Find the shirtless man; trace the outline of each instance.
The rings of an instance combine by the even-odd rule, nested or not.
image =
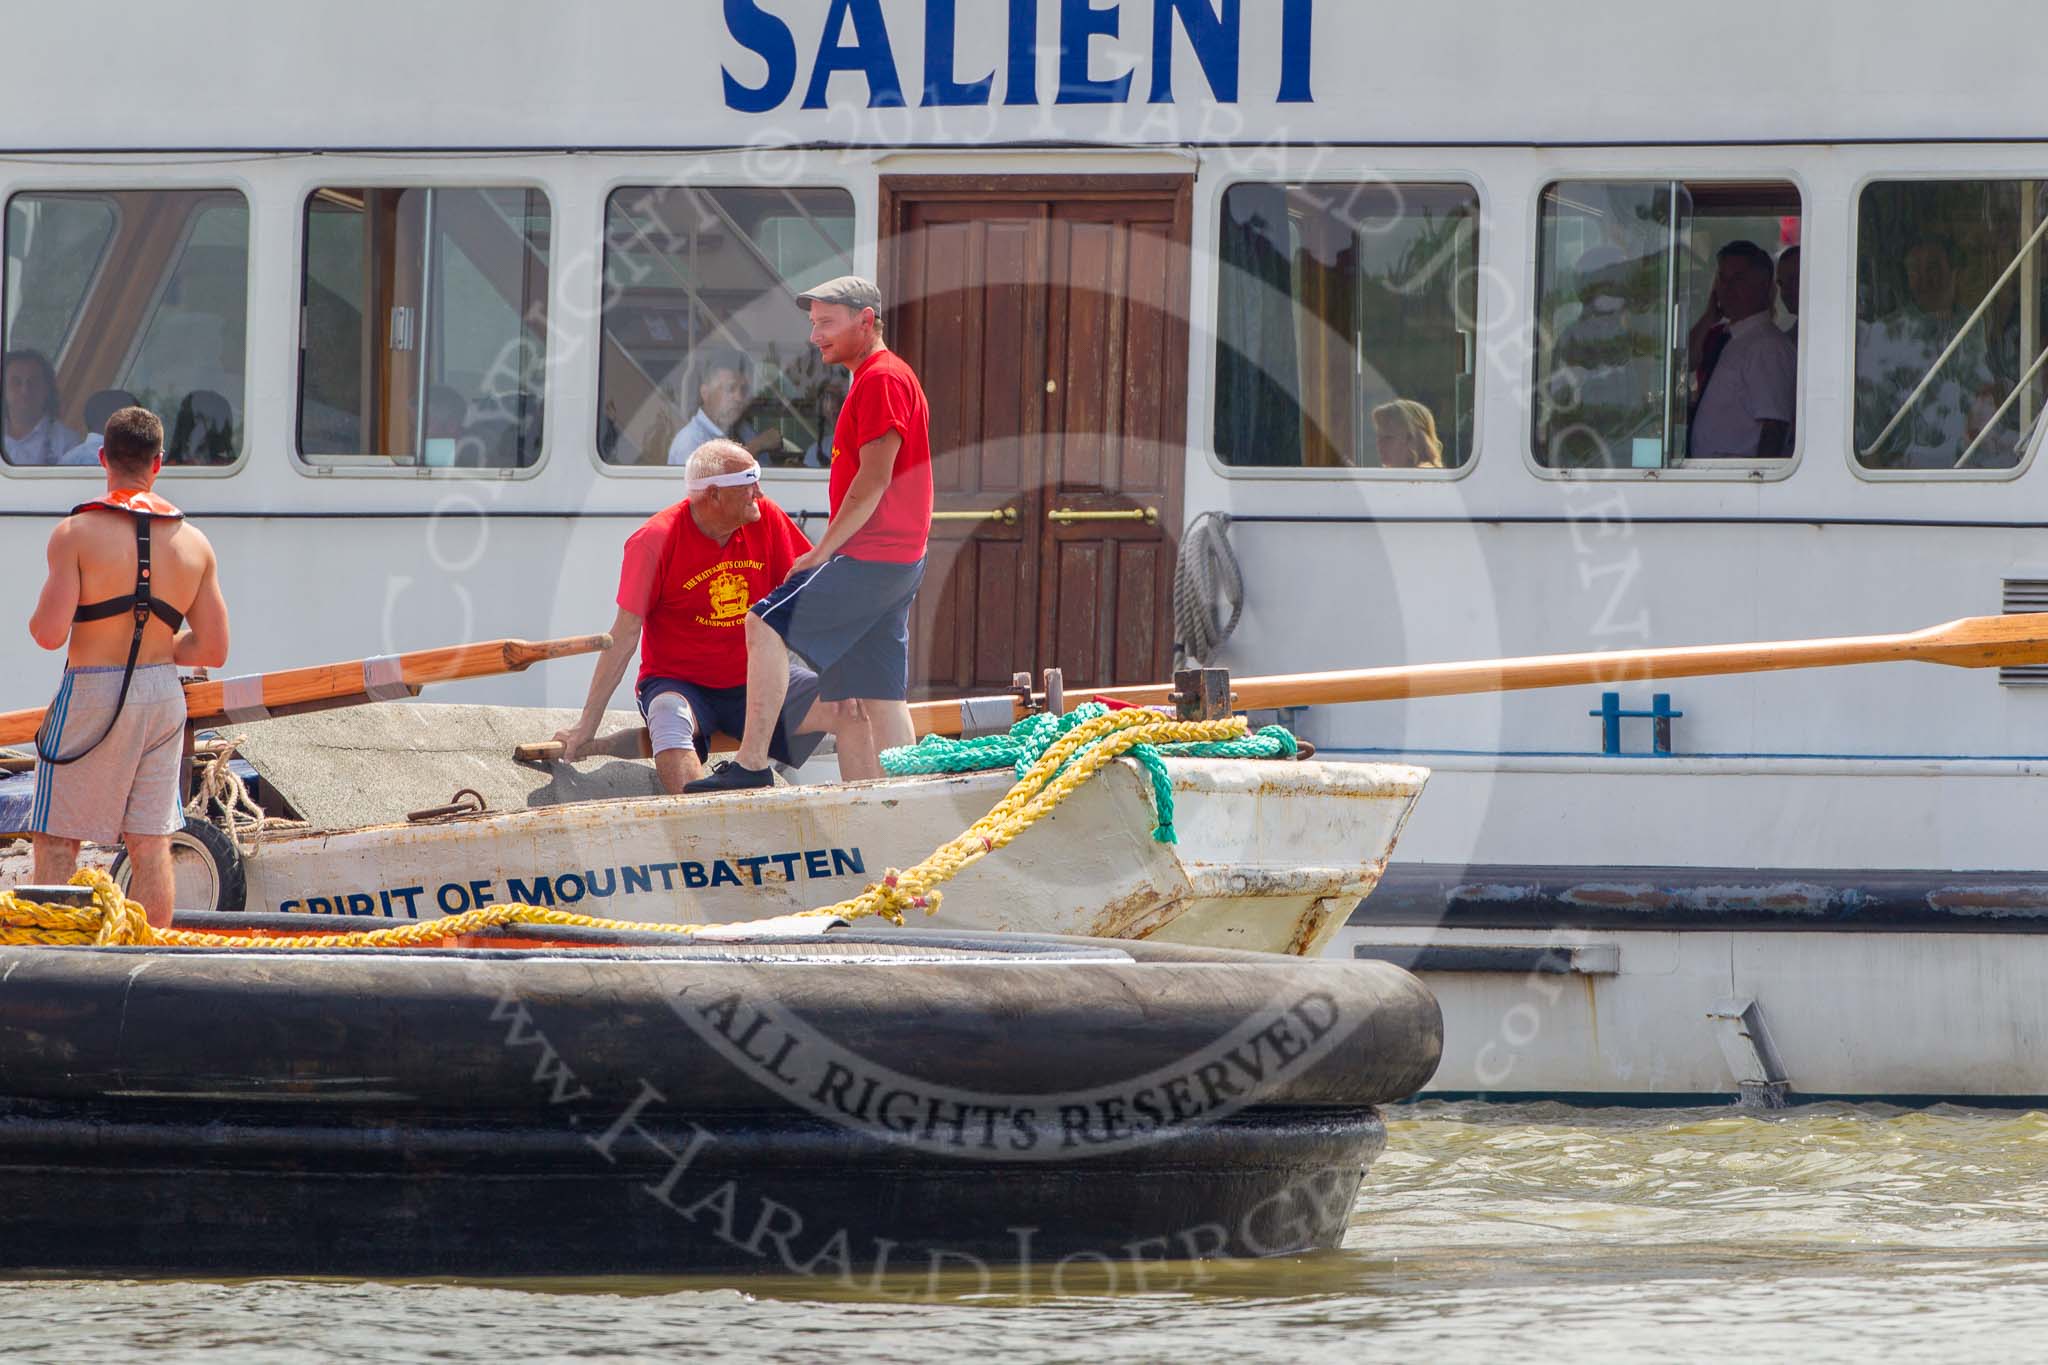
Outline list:
[[[30,624],[30,634],[44,650],[68,649],[66,673],[37,738],[38,763],[31,829],[36,883],[61,885],[75,872],[80,841],[125,843],[133,873],[129,893],[156,927],[170,926],[174,891],[169,837],[183,827],[181,769],[186,708],[175,666],[220,667],[229,653],[229,626],[213,549],[203,534],[150,489],[163,465],[163,424],[147,409],[129,406],[108,419],[99,458],[108,482],[105,496],[81,505],[52,532],[47,551],[49,574]]]

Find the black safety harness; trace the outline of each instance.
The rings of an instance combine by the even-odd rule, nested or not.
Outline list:
[[[134,625],[130,647],[113,712],[99,736],[76,753],[64,758],[51,751],[57,737],[44,738],[55,709],[46,713],[42,730],[36,735],[36,754],[39,762],[62,767],[83,759],[104,743],[119,720],[132,682],[146,630],[152,618],[164,622],[174,633],[184,626],[184,614],[152,594],[152,522],[183,520],[183,513],[159,496],[133,490],[119,490],[73,508],[73,516],[93,511],[116,511],[132,517],[136,539],[137,577],[133,593],[77,607],[72,621],[85,624],[131,614]]]

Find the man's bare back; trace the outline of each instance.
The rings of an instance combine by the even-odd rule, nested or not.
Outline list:
[[[37,624],[63,622],[69,624],[68,664],[72,667],[119,667],[126,662],[133,635],[133,617],[127,614],[92,622],[71,621],[78,606],[126,596],[136,587],[136,538],[132,516],[95,509],[69,517],[52,532],[49,549],[50,579],[37,612]],[[212,655],[225,655],[226,617],[213,548],[199,528],[181,521],[158,519],[151,522],[152,595],[187,617],[186,646],[179,648],[168,625],[153,616],[145,632],[138,663],[212,664]]]
[[[175,887],[169,840],[184,827],[186,705],[173,664],[212,668],[227,662],[230,629],[213,550],[206,537],[150,491],[164,464],[162,419],[133,405],[108,417],[99,459],[107,475],[107,505],[77,512],[54,528],[47,546],[48,573],[28,629],[43,649],[67,651],[68,666],[37,736],[36,792],[29,825],[38,883],[62,882],[73,874],[81,841],[125,843],[132,871],[129,895],[144,906],[152,926],[171,924]],[[135,612],[113,608],[105,619],[78,621],[79,609],[132,598],[138,588],[138,522],[131,508],[158,513],[148,520],[151,565],[148,598],[184,619],[175,629],[151,611],[138,638]]]

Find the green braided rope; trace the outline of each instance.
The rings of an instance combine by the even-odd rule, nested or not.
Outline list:
[[[886,750],[880,756],[883,769],[891,776],[946,774],[994,770],[1009,766],[1020,779],[1040,757],[1071,730],[1108,712],[1108,706],[1091,701],[1061,716],[1043,712],[1015,724],[1007,734],[967,739],[928,735],[916,745]],[[1173,795],[1162,757],[1291,759],[1299,752],[1299,743],[1287,729],[1274,724],[1240,740],[1133,746],[1126,755],[1138,762],[1148,777],[1158,822],[1151,836],[1160,843],[1175,844]],[[1068,757],[1060,772],[1080,758],[1087,746]]]

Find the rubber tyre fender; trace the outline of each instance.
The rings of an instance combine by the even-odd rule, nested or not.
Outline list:
[[[213,903],[207,906],[177,903],[177,910],[210,910],[220,912],[240,912],[245,909],[247,891],[246,872],[240,852],[226,832],[210,821],[188,818],[184,828],[170,836],[174,869],[182,864],[189,867],[195,859],[202,864],[201,871],[212,880]],[[115,883],[126,893],[132,872],[125,847],[116,857],[110,871]],[[181,883],[186,879],[174,873],[174,879]]]

